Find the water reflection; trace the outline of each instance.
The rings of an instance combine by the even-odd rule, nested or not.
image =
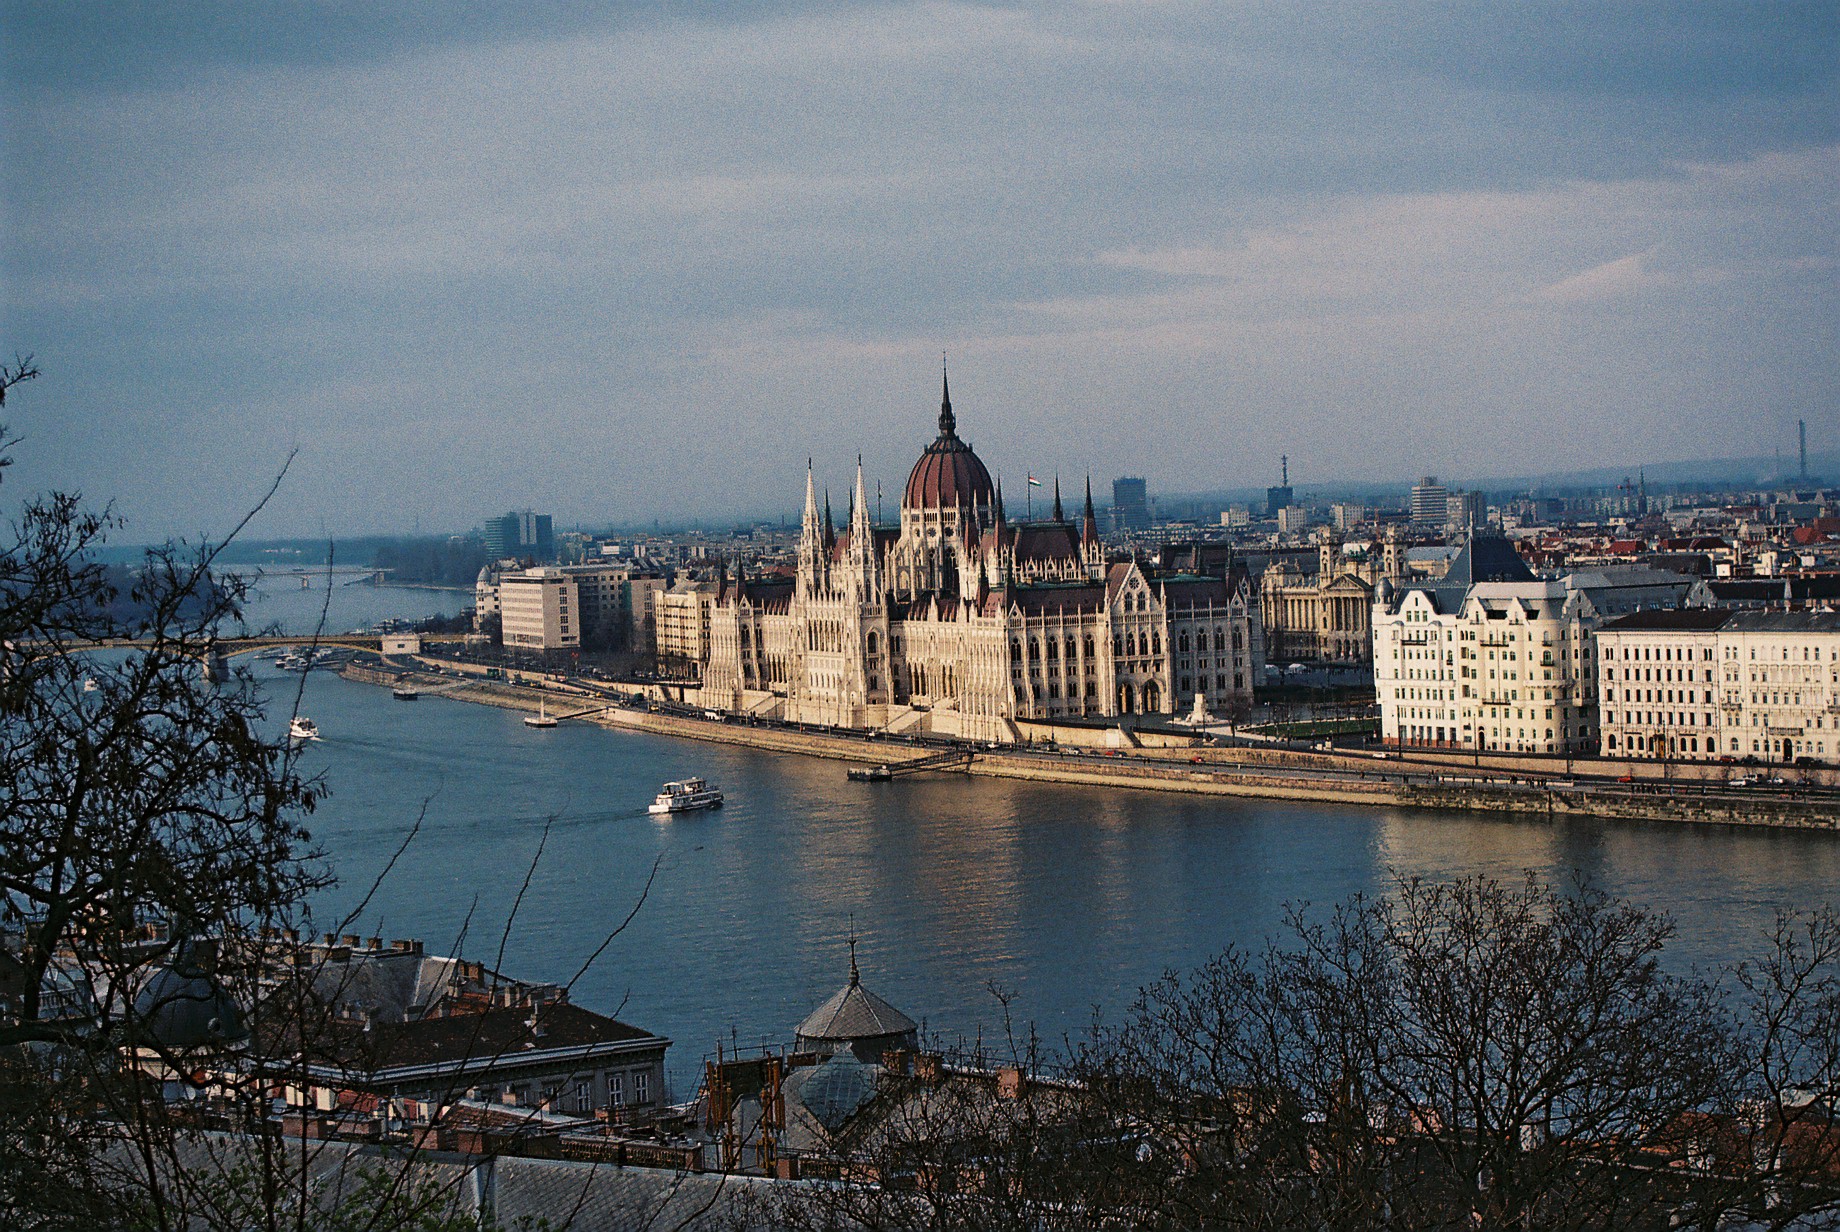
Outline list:
[[[548,825],[547,852],[505,945],[507,968],[538,979],[569,979],[630,908],[655,863],[658,877],[643,911],[574,992],[583,1005],[624,1014],[675,1039],[672,1069],[682,1086],[717,1041],[777,1039],[845,979],[852,917],[866,982],[933,1031],[954,1038],[999,1030],[991,982],[1015,993],[1014,1011],[1052,1041],[1081,1030],[1095,1005],[1116,1014],[1136,988],[1166,968],[1191,966],[1227,945],[1256,946],[1277,927],[1285,902],[1327,903],[1387,885],[1393,873],[1443,878],[1475,872],[1560,878],[1579,868],[1609,891],[1672,910],[1681,927],[1672,962],[1716,964],[1744,954],[1777,905],[1837,901],[1840,843],[1822,836],[1587,821],[1536,820],[1171,796],[946,775],[887,784],[846,783],[841,764],[585,727],[531,732],[514,713],[429,697],[407,706],[378,690],[314,673],[306,705],[326,737],[308,753],[335,792],[314,822],[348,882],[321,902],[322,913],[348,909],[428,800],[424,829],[357,932],[418,936],[445,948],[468,926],[468,952],[489,960],[529,860]],[[643,810],[662,780],[703,773],[728,792],[728,808],[658,821]]]

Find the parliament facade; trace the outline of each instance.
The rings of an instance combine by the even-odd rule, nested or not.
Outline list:
[[[1077,522],[1064,517],[1057,482],[1052,516],[1046,521],[1009,522],[1000,490],[971,446],[958,437],[948,388],[943,390],[937,435],[908,476],[897,526],[872,525],[860,463],[849,515],[840,530],[819,507],[814,479],[808,472],[795,578],[722,577],[711,609],[700,674],[703,705],[795,721],[896,732],[923,731],[1005,743],[1023,738],[1018,720],[1116,721],[1120,715],[1229,717],[1247,709],[1262,661],[1256,605],[1243,571],[1225,567],[1217,576],[1155,570],[1133,559],[1109,560],[1100,541],[1088,482],[1083,515]]]

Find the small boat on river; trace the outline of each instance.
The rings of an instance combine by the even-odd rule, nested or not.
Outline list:
[[[721,807],[724,799],[722,792],[699,777],[665,783],[662,789],[648,808],[648,812],[654,814],[667,814],[684,811]]]
[[[535,715],[527,716],[522,720],[526,726],[534,728],[555,728],[558,724],[558,720],[547,715],[544,700],[539,698],[539,712]]]
[[[309,718],[302,716],[295,716],[290,722],[288,734],[291,742],[298,744],[321,739],[317,725]]]

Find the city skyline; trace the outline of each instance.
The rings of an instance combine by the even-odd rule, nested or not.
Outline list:
[[[1825,451],[1836,435],[1834,188],[1840,177],[1832,9],[1680,5],[1525,16],[1480,5],[1330,14],[1153,6],[1043,11],[940,5],[718,10],[697,20],[639,11],[583,21],[547,6],[505,16],[459,6],[429,15],[48,11],[6,5],[4,347],[35,355],[44,375],[11,406],[21,488],[73,487],[118,504],[126,540],[227,532],[297,447],[293,469],[252,535],[365,534],[422,523],[462,527],[511,506],[554,510],[558,523],[730,519],[776,507],[805,457],[842,476],[860,451],[871,474],[896,477],[929,430],[941,349],[949,352],[962,427],[996,473],[1149,476],[1152,494],[1261,488],[1286,452],[1296,472],[1350,485],[1586,468],[1792,451],[1798,418]]]

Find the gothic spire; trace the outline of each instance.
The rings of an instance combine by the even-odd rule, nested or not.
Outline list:
[[[1064,517],[1058,476],[1057,472],[1054,482],[1054,499],[1052,515],[1053,521],[1058,524],[1064,521]]]
[[[830,498],[827,487],[825,492],[824,505],[824,520],[823,524],[824,536],[823,543],[827,552],[835,545],[835,535]]]
[[[955,418],[949,398],[949,382],[946,371],[944,357],[942,354],[942,401],[939,419],[940,434],[942,438],[955,437]]]
[[[1082,532],[1082,538],[1089,544],[1097,541],[1097,528],[1091,488],[1090,474],[1086,479]]]
[[[1002,493],[1001,480],[999,476],[996,483],[995,494],[995,512],[996,524],[1000,527],[1006,523]]]
[[[860,522],[861,528],[866,530],[871,524],[861,457],[859,454],[855,487],[852,499],[852,516],[851,523],[852,535],[858,531]]]

